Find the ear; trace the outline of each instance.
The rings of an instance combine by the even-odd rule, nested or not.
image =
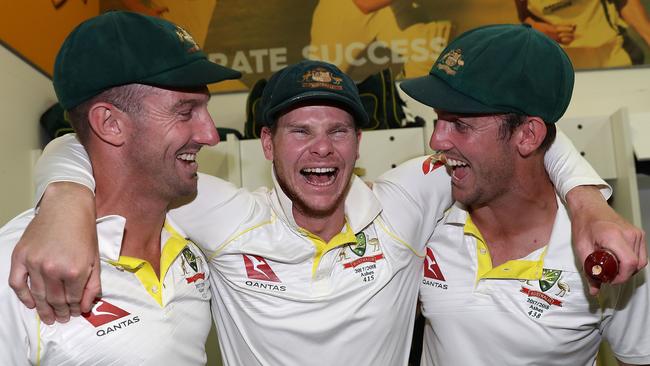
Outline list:
[[[519,153],[525,157],[529,156],[536,152],[546,137],[547,130],[546,125],[542,119],[538,117],[527,117],[526,122],[521,125],[517,130],[516,135],[517,136],[516,145]]]
[[[261,130],[260,138],[265,158],[270,161],[274,161],[273,160],[274,153],[273,148],[272,133],[269,127],[264,126]]]
[[[110,103],[100,102],[92,105],[88,113],[88,119],[91,129],[98,138],[107,143],[116,146],[121,146],[125,141],[126,135],[125,131],[126,125],[125,118],[129,118],[126,114],[118,109]]]

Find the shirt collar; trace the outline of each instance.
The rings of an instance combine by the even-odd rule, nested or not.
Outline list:
[[[576,266],[580,268],[576,261],[572,246],[570,221],[567,211],[560,198],[556,194],[556,201],[558,206],[549,242],[546,246],[534,251],[523,258],[507,262],[513,264],[508,272],[496,271],[502,265],[483,274],[500,278],[520,277],[526,279],[530,277],[541,277],[541,268],[547,268],[561,270],[575,270]],[[456,202],[448,211],[443,224],[463,227],[464,234],[473,236],[478,243],[484,239],[478,229],[471,221],[469,214],[461,204]]]
[[[119,261],[126,221],[124,217],[117,215],[108,215],[97,219],[96,222],[100,259],[115,262]],[[186,234],[174,223],[169,216],[166,216],[165,224],[166,230],[162,230],[161,245],[163,245],[172,234],[185,238]]]
[[[118,261],[120,254],[126,220],[124,217],[117,215],[109,215],[97,219],[96,224],[100,258],[103,260],[114,261]]]

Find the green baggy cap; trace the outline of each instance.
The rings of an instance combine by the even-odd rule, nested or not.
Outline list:
[[[186,30],[164,19],[123,11],[113,11],[86,20],[74,29],[65,40],[56,58],[53,81],[55,90],[60,103],[65,110],[70,109],[112,87],[134,83],[171,88],[187,88],[198,87],[217,82],[242,77],[239,72],[219,65],[209,60]]]
[[[568,56],[556,42],[527,25],[515,25],[505,24],[484,26],[463,33],[448,45],[434,64],[428,76],[404,81],[400,85],[404,92],[416,100],[433,108],[455,113],[481,114],[498,113],[515,113],[542,118],[547,123],[554,123],[562,117],[570,102],[574,83],[574,70]]]
[[[327,101],[339,104],[353,115],[357,126],[364,126],[368,124],[369,118],[360,99],[357,87],[353,80],[334,65],[326,62],[306,60],[286,67],[272,75],[264,89],[261,99],[264,123],[270,126],[275,120],[278,113],[300,103],[307,101]]]

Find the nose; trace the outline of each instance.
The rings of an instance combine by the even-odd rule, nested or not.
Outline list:
[[[315,136],[313,142],[310,147],[311,153],[318,156],[323,157],[327,156],[333,152],[333,144],[330,138],[327,134],[320,134]]]
[[[443,120],[437,120],[434,126],[434,130],[430,140],[429,146],[434,150],[441,151],[449,150],[453,146],[449,139],[449,133],[451,125],[450,123]]]
[[[216,128],[214,122],[211,117],[206,111],[202,117],[197,121],[197,125],[194,131],[194,141],[200,144],[212,146],[217,144],[220,140],[220,138]]]

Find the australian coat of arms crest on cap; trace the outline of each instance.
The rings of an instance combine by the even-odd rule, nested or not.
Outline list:
[[[326,88],[336,90],[343,90],[342,79],[343,78],[332,75],[332,72],[321,67],[317,67],[308,71],[303,74],[301,79],[302,87],[309,88]]]
[[[186,43],[190,45],[187,49],[187,53],[191,53],[195,52],[199,50],[199,46],[198,45],[194,40],[192,36],[186,30],[179,26],[176,26],[175,32],[179,38],[179,39],[182,43]]]
[[[436,67],[444,72],[449,75],[455,75],[462,66],[464,66],[464,61],[462,58],[462,49],[453,49],[444,54],[436,64]]]

